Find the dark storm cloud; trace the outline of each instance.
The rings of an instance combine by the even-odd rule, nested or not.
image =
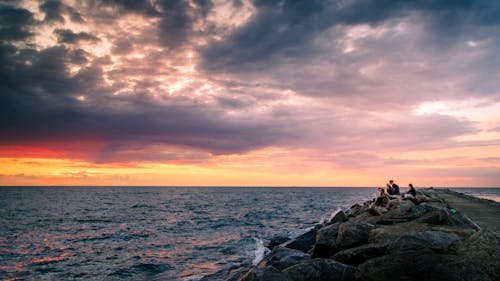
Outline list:
[[[11,40],[13,41],[18,40],[23,40],[27,38],[33,34],[29,30],[29,26],[34,23],[33,14],[29,11],[25,9],[8,6],[0,6],[0,40],[4,41]]]
[[[68,29],[57,29],[53,32],[58,36],[58,42],[60,43],[64,43],[73,44],[78,42],[79,41],[99,41],[99,39],[95,36],[91,34],[84,32],[75,33],[72,31]]]
[[[164,0],[159,2],[162,9],[161,19],[158,28],[158,35],[161,44],[171,49],[176,49],[188,42],[191,37],[198,32],[193,30],[193,25],[195,21],[204,19],[213,6],[211,1],[207,0],[203,0],[193,1],[194,7],[187,1],[183,0]]]
[[[383,42],[364,39],[357,43],[370,50],[345,58],[339,50],[332,50],[329,57],[324,55],[322,47],[332,44],[322,33],[335,25],[346,26],[364,23],[375,26],[389,20],[408,16],[413,11],[429,11],[429,25],[439,27],[441,18],[452,18],[459,26],[456,32],[470,28],[467,24],[492,26],[497,22],[484,9],[495,10],[495,4],[470,2],[424,1],[417,4],[404,1],[313,1],[255,2],[257,13],[230,35],[201,49],[202,67],[215,73],[228,72],[245,78],[232,80],[211,75],[193,86],[187,84],[179,95],[162,92],[159,99],[152,98],[160,85],[169,86],[177,81],[156,80],[156,75],[176,80],[184,75],[168,63],[185,60],[184,48],[197,36],[216,31],[213,26],[208,26],[209,31],[194,30],[196,22],[203,22],[215,5],[210,1],[140,1],[89,1],[89,11],[76,10],[58,1],[46,1],[39,7],[45,14],[44,23],[35,23],[30,11],[4,6],[0,8],[1,31],[6,41],[0,48],[0,145],[26,145],[56,142],[74,143],[77,150],[79,141],[98,140],[105,144],[98,154],[85,156],[88,160],[99,162],[140,157],[135,151],[152,146],[173,145],[202,150],[208,154],[239,153],[270,146],[313,147],[322,145],[349,152],[355,142],[358,149],[378,150],[381,146],[404,150],[422,146],[436,148],[446,146],[453,137],[474,132],[472,123],[442,115],[381,120],[385,127],[362,123],[373,118],[355,110],[347,115],[336,114],[337,107],[316,109],[306,104],[287,105],[287,100],[297,95],[326,96],[333,91],[342,92],[346,96],[356,92],[368,103],[378,104],[382,99],[401,104],[411,93],[402,92],[398,95],[381,91],[374,93],[383,82],[362,78],[358,69],[365,63],[376,63],[375,59],[390,59],[390,55],[405,55],[397,49],[411,50],[413,46],[394,44],[400,38],[393,38]],[[145,34],[135,37],[120,33],[111,35],[113,29],[105,30],[116,64],[111,70],[103,70],[114,63],[109,56],[98,57],[83,50],[84,44],[100,42],[96,34],[65,29],[55,29],[59,44],[51,47],[16,46],[13,41],[26,39],[30,34],[30,25],[59,25],[69,16],[72,20],[105,22],[112,13],[115,19],[130,12],[159,20],[154,39]],[[168,52],[147,53],[141,61],[119,56],[150,47],[157,47],[155,39],[168,48]],[[192,97],[204,80],[222,91],[203,97]],[[180,157],[199,157],[194,155],[157,153],[152,159],[159,160]],[[335,76],[329,72],[329,66],[338,66]],[[435,31],[455,36],[444,27]],[[109,12],[100,12],[103,6],[116,8]],[[495,85],[488,80],[484,88],[494,89]],[[286,89],[295,90],[293,94],[281,93]],[[496,61],[492,61],[489,68],[494,69]],[[352,98],[350,102],[357,104],[359,99]],[[271,78],[262,83],[259,78]],[[114,82],[106,83],[105,76]],[[334,31],[332,36],[343,36]],[[243,76],[254,71],[254,75]]]
[[[98,140],[110,144],[93,161],[106,162],[116,151],[125,150],[131,146],[147,146],[155,144],[178,145],[206,150],[215,154],[224,153],[237,153],[281,142],[284,137],[293,138],[298,133],[286,126],[289,122],[275,122],[267,124],[255,119],[249,120],[225,119],[223,111],[216,107],[208,107],[195,101],[182,98],[169,100],[168,105],[159,105],[147,95],[137,93],[131,96],[111,96],[102,80],[102,68],[100,60],[81,70],[75,75],[70,75],[67,68],[70,63],[86,63],[88,55],[82,50],[72,50],[65,47],[54,47],[41,50],[21,49],[5,45],[0,48],[0,57],[2,61],[0,68],[0,128],[0,144],[5,145],[25,145],[58,142],[76,143],[86,140]],[[87,94],[87,100],[82,102],[75,98],[81,94]],[[123,105],[130,109],[122,110],[119,105]]]
[[[429,25],[428,32],[437,35],[431,38],[444,44],[456,39],[466,32],[477,31],[476,26],[496,26],[499,22],[500,2],[496,1],[426,1],[368,0],[338,1],[309,1],[305,0],[276,2],[266,1],[255,1],[257,13],[249,22],[234,32],[231,36],[202,49],[205,68],[210,70],[243,71],[247,68],[254,69],[265,69],[268,65],[274,63],[267,60],[273,56],[288,57],[302,55],[307,55],[312,51],[310,44],[313,38],[323,31],[336,25],[342,25],[347,26],[359,24],[367,24],[375,26],[390,20],[405,17],[414,12],[422,13],[424,21]],[[492,34],[482,34],[482,36],[492,36]]]

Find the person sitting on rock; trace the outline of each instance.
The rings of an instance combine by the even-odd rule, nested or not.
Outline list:
[[[398,185],[392,180],[390,180],[389,183],[390,187],[391,185],[392,194],[389,195],[398,195],[400,194],[400,190]]]
[[[386,191],[388,195],[392,195],[393,193],[392,185],[388,183],[387,185],[387,189]]]
[[[414,185],[410,183],[409,185],[410,189],[410,190],[403,194],[403,198],[415,198],[416,196],[416,189],[412,186]]]
[[[387,193],[384,189],[379,187],[378,189],[379,193],[379,197],[376,200],[374,204],[377,206],[387,206],[390,201],[390,199]]]

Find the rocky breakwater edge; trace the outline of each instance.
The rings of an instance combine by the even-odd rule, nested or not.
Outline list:
[[[411,199],[393,198],[386,207],[376,206],[373,200],[353,205],[349,209],[337,212],[329,221],[319,224],[309,231],[293,239],[277,238],[268,245],[271,251],[255,266],[245,272],[235,271],[225,281],[283,281],[340,280],[345,281],[384,280],[500,280],[500,233],[482,228],[445,201],[439,194],[453,191],[439,190],[430,188],[417,191],[417,196]]]

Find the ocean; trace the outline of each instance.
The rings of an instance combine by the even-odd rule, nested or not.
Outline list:
[[[279,235],[297,236],[340,208],[347,208],[355,203],[373,198],[376,188],[294,188],[196,187],[0,187],[0,280],[182,280],[186,281],[207,280],[223,280],[232,269],[251,266],[267,252],[265,246],[271,237]],[[500,198],[500,189],[489,189],[482,193]],[[471,189],[466,192],[479,193],[484,189]]]

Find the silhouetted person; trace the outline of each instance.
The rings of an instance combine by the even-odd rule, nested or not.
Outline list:
[[[406,198],[412,198],[416,197],[416,190],[411,183],[409,184],[410,190],[403,194],[403,197]]]
[[[393,192],[388,194],[392,195],[398,195],[400,194],[400,190],[398,185],[392,180],[391,181],[390,179],[389,184],[391,186],[391,190]]]

